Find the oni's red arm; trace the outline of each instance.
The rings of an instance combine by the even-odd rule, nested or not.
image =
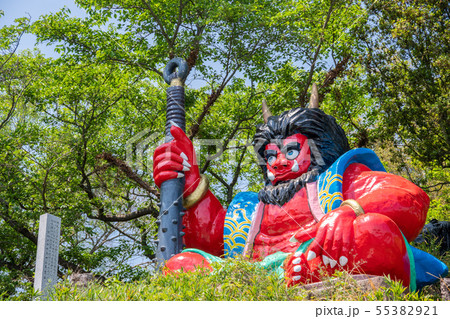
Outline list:
[[[346,170],[343,177],[343,192],[344,200],[349,199],[354,199],[360,204],[366,213],[377,213],[387,216],[395,222],[409,242],[413,240],[417,237],[425,223],[426,218],[429,205],[429,198],[427,194],[413,183],[399,176],[383,172],[372,171],[364,165],[360,164],[351,164]]]
[[[223,253],[223,249],[224,245],[223,238],[224,222],[226,211],[209,189],[205,196],[194,206],[189,209],[183,219],[183,225],[186,226],[185,230],[184,243],[187,248],[196,248],[216,256],[221,256]]]

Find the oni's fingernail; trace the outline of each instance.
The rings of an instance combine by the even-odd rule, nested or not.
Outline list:
[[[345,266],[348,262],[348,258],[344,257],[346,256],[341,256],[339,259],[339,263],[341,266]]]
[[[187,155],[183,152],[179,155],[185,160],[188,161],[188,159]]]
[[[300,272],[302,268],[300,265],[298,265],[293,268],[294,272]]]
[[[296,264],[295,265],[300,263],[301,262],[301,258],[297,258],[293,260],[292,263],[292,264]]]
[[[191,169],[189,167],[183,166],[182,172],[183,171],[188,171]]]
[[[177,178],[181,178],[185,176],[184,175],[183,173],[178,173]]]
[[[316,258],[316,254],[312,251],[309,251],[307,258],[307,261],[310,261]]]
[[[294,237],[296,236],[292,236],[289,241],[289,242],[296,243],[299,241]]]
[[[301,278],[301,276],[294,276],[292,277],[293,281],[299,281]]]
[[[322,258],[324,265],[328,265],[330,262],[330,260],[327,256],[323,255]]]
[[[334,268],[336,265],[337,263],[338,262],[333,259],[331,259],[329,260],[331,268]]]
[[[169,123],[173,126],[180,127],[172,120],[170,120]]]
[[[296,253],[295,251],[294,257],[299,257],[303,254],[302,253],[301,251],[297,251]]]
[[[182,165],[190,168],[191,166],[187,161],[186,159],[183,159],[183,161]]]

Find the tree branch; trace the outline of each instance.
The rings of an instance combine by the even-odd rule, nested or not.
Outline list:
[[[97,158],[106,160],[109,163],[115,166],[121,170],[127,177],[134,181],[145,190],[149,193],[157,197],[161,196],[158,190],[150,185],[139,177],[125,162],[117,158],[111,154],[109,153],[104,152],[104,153],[97,155],[96,159]]]
[[[344,71],[347,64],[351,57],[350,56],[346,56],[340,62],[336,64],[335,68],[334,68],[327,72],[327,73],[324,80],[320,86],[321,89],[325,89],[326,93],[327,92],[329,91],[329,87],[334,83],[335,79],[339,77]],[[323,100],[324,96],[325,95],[323,90],[319,95],[319,102],[320,104]]]
[[[159,18],[155,13],[148,2],[144,0],[141,1],[145,4],[151,15],[155,20],[155,21],[159,27],[161,33],[166,40],[172,52],[172,50],[171,41],[169,36],[167,34],[161,20]]]
[[[151,207],[139,209],[135,212],[129,213],[130,214],[116,215],[109,215],[99,214],[98,216],[89,214],[88,215],[89,218],[99,220],[106,222],[123,222],[132,220],[143,216],[150,215],[154,217],[154,218],[158,218],[159,214],[158,210],[157,210],[152,207]]]
[[[0,210],[0,217],[12,228],[18,233],[30,240],[33,244],[37,246],[38,240],[37,236],[29,230],[23,225],[19,222],[10,217],[4,210]],[[78,272],[87,272],[83,268],[71,262],[64,259],[63,257],[59,256],[58,261],[59,264],[66,269],[69,269]],[[5,200],[0,198],[1,203],[5,209],[9,210],[9,204]]]
[[[178,33],[180,27],[182,22],[182,14],[184,6],[183,1],[181,0],[179,2],[179,9],[177,23],[175,29],[174,34],[170,43],[169,45],[172,49],[174,47],[175,43]]]
[[[19,222],[10,217],[8,213],[3,210],[0,210],[0,217],[12,228],[18,233],[30,240],[30,241],[36,245],[37,245],[38,241],[38,239],[36,235],[29,230],[23,225]],[[9,203],[7,203],[4,199],[0,199],[0,201],[5,210],[8,211],[9,209]]]
[[[306,103],[306,98],[307,92],[311,84],[313,74],[315,69],[315,65],[324,40],[324,33],[332,13],[334,1],[331,1],[327,16],[322,28],[322,32],[319,43],[315,51],[310,69],[307,81],[305,87],[301,96],[300,97],[300,105],[305,105]]]

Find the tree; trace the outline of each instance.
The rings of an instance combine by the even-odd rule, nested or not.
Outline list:
[[[29,283],[32,279],[37,240],[37,223],[40,214],[49,213],[62,217],[62,237],[59,263],[61,275],[69,270],[82,272],[97,269],[103,276],[132,267],[125,262],[138,253],[152,258],[150,243],[146,239],[154,229],[154,218],[149,221],[144,216],[156,214],[156,204],[141,201],[142,189],[136,190],[136,182],[145,183],[138,175],[134,180],[122,179],[123,169],[103,165],[97,155],[114,151],[117,146],[123,148],[117,141],[121,136],[126,139],[131,132],[127,124],[131,118],[136,121],[140,117],[130,114],[138,111],[126,105],[133,100],[140,100],[133,94],[145,92],[145,83],[135,84],[141,79],[139,75],[124,72],[115,67],[103,66],[85,68],[81,65],[62,65],[38,55],[24,54],[13,56],[8,63],[21,66],[24,74],[33,74],[34,78],[23,90],[21,109],[16,109],[0,132],[0,139],[2,147],[1,157],[0,184],[2,244],[1,276],[6,296],[14,294],[13,282]],[[155,198],[157,191],[151,187],[147,187],[146,194]],[[12,99],[7,90],[2,96],[4,104]],[[138,221],[126,224],[122,222],[141,216]]]
[[[12,165],[11,158],[7,155],[14,152],[15,132],[23,129],[16,119],[25,111],[24,94],[31,82],[34,75],[26,70],[30,65],[39,68],[40,63],[18,59],[15,54],[21,37],[29,25],[29,18],[16,19],[16,24],[8,27],[4,27],[0,29],[0,126],[0,146],[2,150],[0,163],[2,174],[6,183],[15,188],[13,174],[4,174],[3,171],[8,171]],[[32,244],[26,236],[31,235],[24,230],[22,235],[15,230],[22,230],[22,225],[12,220],[8,213],[10,205],[9,198],[14,197],[14,193],[5,192],[5,184],[0,183],[0,230],[0,295],[9,295],[14,293],[17,285],[23,284],[28,278],[32,277],[33,260],[29,253]],[[0,10],[0,18],[5,13]]]
[[[365,36],[368,53],[364,62],[367,69],[373,97],[377,99],[378,107],[381,114],[377,129],[380,139],[391,139],[395,146],[413,158],[431,167],[449,168],[450,140],[449,95],[448,90],[450,78],[447,71],[449,67],[449,28],[450,7],[446,1],[379,1],[370,8],[370,19],[367,27],[370,37]]]

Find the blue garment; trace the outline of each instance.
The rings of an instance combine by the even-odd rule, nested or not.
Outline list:
[[[234,197],[227,210],[224,223],[224,254],[225,258],[233,257],[237,255],[241,255],[243,253],[252,221],[257,209],[259,202],[257,193],[253,192],[241,192]]]
[[[448,266],[433,256],[423,251],[412,246],[410,247],[414,256],[414,260],[416,273],[416,281],[417,289],[420,289],[427,285],[432,284],[439,280],[439,277],[446,277],[448,273]]]

